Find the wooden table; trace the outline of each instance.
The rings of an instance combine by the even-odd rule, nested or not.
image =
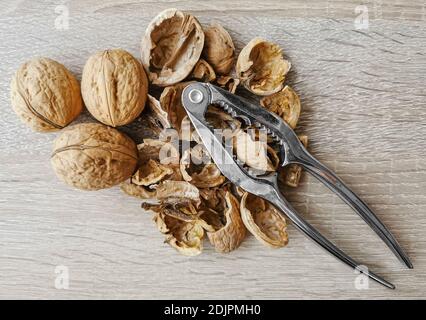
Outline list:
[[[127,0],[75,1],[60,5],[61,1],[36,1],[22,0],[0,4],[0,103],[2,112],[0,127],[0,298],[250,298],[424,298],[426,291],[426,88],[426,30],[424,1],[367,1],[360,7],[361,1],[281,1],[277,0],[255,1],[131,1]],[[408,252],[414,264],[414,270],[406,270],[359,217],[317,181],[305,175],[299,188],[287,191],[287,195],[306,218],[343,249],[395,284],[398,288],[393,291],[372,283],[364,290],[355,289],[356,274],[323,251],[291,227],[289,247],[277,250],[266,249],[250,235],[237,251],[224,255],[216,253],[207,243],[203,254],[193,258],[181,256],[163,242],[163,237],[154,226],[150,215],[140,209],[140,201],[124,196],[118,188],[96,192],[75,191],[58,181],[49,164],[51,142],[58,134],[34,134],[19,121],[11,109],[9,98],[9,84],[12,74],[22,62],[34,56],[47,56],[62,62],[79,77],[87,57],[99,49],[121,47],[139,57],[139,42],[149,21],[160,11],[171,6],[192,12],[204,24],[214,21],[221,23],[229,30],[239,49],[255,35],[280,43],[294,66],[287,81],[301,95],[303,111],[298,132],[309,135],[311,152],[333,169],[370,204]],[[56,279],[68,271],[70,288],[62,290]],[[61,19],[68,14],[68,25]],[[86,113],[81,119],[90,119]]]

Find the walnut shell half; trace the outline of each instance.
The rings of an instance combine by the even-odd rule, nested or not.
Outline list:
[[[74,76],[61,64],[53,60],[46,58],[37,58],[27,62],[20,66],[11,81],[11,101],[13,109],[23,122],[30,126],[34,131],[45,132],[58,130],[63,128],[76,118],[82,110],[82,101],[80,93],[80,87]]]
[[[215,248],[216,252],[227,253],[234,250],[238,248],[244,239],[246,235],[246,229],[243,223],[240,215],[239,206],[238,200],[228,191],[226,191],[224,198],[226,202],[226,206],[223,212],[219,212],[219,214],[225,222],[225,224],[221,226],[215,231],[207,233],[209,239],[211,243]],[[208,220],[214,220],[212,219],[205,219]]]
[[[283,58],[281,49],[278,45],[259,38],[254,38],[242,49],[238,57],[236,68],[236,72],[242,83],[248,90],[257,95],[269,95],[279,91],[283,88],[283,83],[287,74],[291,67],[291,63]]]
[[[180,11],[176,9],[167,9],[156,16],[150,23],[147,28],[141,43],[141,57],[142,63],[152,83],[159,86],[166,86],[175,84],[186,78],[190,73],[199,59],[204,45],[204,33],[199,23],[194,16]]]
[[[87,190],[96,190],[110,187],[118,184],[131,177],[136,167],[138,160],[136,145],[129,137],[115,129],[96,123],[85,123],[72,126],[63,131],[61,135],[54,141],[53,153],[51,158],[51,162],[54,170],[58,177],[66,183],[77,188]]]
[[[89,58],[83,70],[82,79],[82,95],[86,106],[89,112],[99,121],[103,123],[114,127],[124,125],[133,121],[143,110],[147,99],[148,85],[148,81],[145,72],[139,62],[129,53],[121,49],[115,49],[97,52]]]
[[[274,248],[278,248],[287,245],[288,241],[288,236],[286,230],[287,224],[285,219],[276,208],[261,198],[245,192],[241,199],[240,208],[242,220],[247,229],[254,235],[256,239],[267,246]]]
[[[229,74],[232,68],[234,61],[234,55],[235,47],[233,43],[232,39],[229,34],[221,25],[215,23],[205,29],[205,42],[203,51],[203,55],[208,62],[212,65],[214,69],[218,74],[225,75]]]
[[[181,96],[184,89],[191,81],[187,82],[181,82],[171,86],[165,87],[160,97],[159,102],[164,111],[167,113],[169,122],[172,128],[176,129],[179,133],[181,131],[184,119],[187,115],[187,114],[182,104]]]
[[[300,100],[297,94],[293,89],[286,85],[282,90],[270,96],[265,97],[260,100],[260,104],[265,108],[281,117],[291,128],[295,128],[299,119],[300,114],[301,110],[301,105]]]

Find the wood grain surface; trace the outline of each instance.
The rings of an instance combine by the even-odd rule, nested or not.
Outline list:
[[[117,0],[95,1],[0,1],[0,103],[2,113],[0,119],[0,298],[71,298],[183,298],[246,298],[251,299],[320,298],[425,298],[426,288],[426,30],[424,1],[281,1],[277,0],[255,1],[141,1]],[[172,6],[194,13],[204,25],[215,20],[227,28],[239,49],[254,36],[264,37],[280,44],[294,66],[287,81],[301,96],[303,110],[298,132],[309,135],[311,152],[334,170],[373,208],[411,256],[415,270],[406,270],[372,231],[344,204],[313,178],[304,175],[301,186],[285,193],[309,221],[348,253],[397,286],[393,291],[372,283],[364,291],[355,288],[356,274],[323,251],[291,227],[289,247],[277,250],[266,249],[250,235],[237,251],[224,255],[216,253],[207,243],[203,254],[193,258],[181,256],[163,242],[163,236],[156,230],[149,214],[140,210],[140,201],[124,196],[118,188],[95,192],[83,192],[70,189],[55,178],[49,162],[51,143],[57,134],[34,134],[19,121],[11,109],[9,98],[9,84],[12,74],[22,62],[34,56],[47,56],[63,63],[80,78],[83,65],[90,54],[100,49],[121,47],[139,57],[139,43],[147,24],[159,11]],[[55,289],[56,266],[66,266],[69,271],[69,289]],[[368,8],[368,29],[357,29],[356,19],[360,4]],[[61,30],[54,24],[65,8],[69,13],[69,28]],[[122,129],[127,132],[139,132],[137,123]],[[91,119],[85,113],[79,121]],[[135,139],[142,138],[136,133],[132,133]]]

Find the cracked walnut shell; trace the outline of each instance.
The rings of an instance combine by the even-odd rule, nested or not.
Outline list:
[[[121,185],[121,190],[131,196],[143,199],[149,199],[156,200],[168,198],[176,198],[184,196],[191,198],[195,201],[199,199],[199,193],[197,188],[186,182],[180,183],[182,178],[179,167],[179,153],[173,144],[159,140],[153,139],[144,139],[144,142],[137,146],[139,154],[139,166],[137,170],[130,179]]]
[[[138,160],[138,156],[135,143],[128,137],[124,134],[113,128],[95,123],[84,123],[67,128],[62,133],[54,142],[53,152],[51,158],[51,162],[54,170],[57,176],[66,183],[77,188],[87,190],[96,190],[110,187],[118,184],[131,177],[136,167]]]
[[[293,89],[286,85],[282,90],[270,96],[265,97],[260,100],[260,104],[265,108],[281,117],[293,130],[296,126],[300,115],[301,109],[301,105],[300,100],[297,94]]]
[[[144,203],[142,204],[142,208],[148,210],[153,211],[154,215],[153,219],[156,224],[159,231],[165,235],[165,242],[182,254],[188,256],[194,256],[200,254],[203,248],[203,240],[205,233],[204,228],[208,226],[199,216],[193,203],[187,201],[185,202],[167,203],[159,205]]]
[[[203,51],[203,55],[209,64],[210,63],[218,74],[225,75],[229,74],[232,68],[234,61],[234,54],[235,48],[232,39],[227,31],[219,24],[215,23],[210,26],[204,31],[205,37],[205,42]]]
[[[180,11],[176,9],[166,9],[155,17],[148,26],[141,43],[141,60],[151,82],[156,85],[161,86],[167,86],[175,84],[183,80],[190,74],[200,57],[204,44],[204,33],[201,26],[195,17],[189,14]]]
[[[291,67],[291,63],[283,58],[281,49],[278,45],[259,38],[254,38],[242,49],[237,59],[236,72],[242,83],[248,90],[255,94],[263,96],[270,95],[281,90],[286,76]]]
[[[216,84],[232,93],[235,93],[238,86],[240,82],[240,80],[236,78],[232,78],[231,76],[221,76],[216,79]]]
[[[225,177],[221,173],[217,166],[210,161],[208,161],[210,157],[202,144],[197,146],[202,146],[201,148],[193,147],[195,148],[185,150],[180,161],[180,168],[182,176],[184,180],[189,182],[198,188],[211,188],[219,186],[225,182]]]
[[[165,87],[160,97],[159,102],[161,106],[164,111],[168,115],[168,119],[171,126],[173,128],[180,132],[182,128],[184,118],[188,115],[187,114],[182,104],[181,96],[184,89],[191,81],[187,82],[181,82],[177,84],[171,86]]]
[[[78,116],[82,110],[82,101],[80,93],[80,87],[74,76],[61,64],[53,60],[46,58],[37,58],[29,61],[20,66],[11,81],[11,101],[13,109],[23,122],[30,126],[34,131],[45,132],[58,130],[64,128]]]
[[[215,210],[211,209],[209,213],[205,213],[206,217],[202,217],[207,221],[218,220],[207,216],[210,215],[218,215],[223,222],[215,226],[212,225],[215,231],[208,232],[207,234],[211,243],[217,252],[228,253],[238,248],[246,236],[246,229],[242,221],[240,213],[238,200],[227,190],[224,195],[225,204],[223,209]]]
[[[196,64],[190,76],[191,79],[193,79],[204,82],[211,82],[215,80],[216,79],[216,75],[214,70],[210,64],[201,58]]]
[[[128,124],[138,117],[144,108],[147,99],[148,85],[148,81],[144,70],[139,62],[129,53],[121,49],[114,49],[97,52],[88,59],[83,70],[81,87],[83,99],[88,110],[97,120],[103,123],[114,127]]]
[[[254,235],[256,239],[265,245],[274,248],[282,247],[288,244],[288,235],[286,231],[287,224],[285,219],[276,208],[266,201],[259,197],[245,192],[241,199],[240,208],[242,220],[247,229]]]

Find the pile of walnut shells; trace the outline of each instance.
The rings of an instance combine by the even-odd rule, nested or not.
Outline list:
[[[106,50],[95,53],[87,61],[82,73],[81,88],[77,80],[62,64],[47,58],[37,58],[24,63],[18,70],[11,81],[11,95],[12,107],[20,118],[35,131],[43,132],[62,130],[54,142],[51,162],[56,175],[67,184],[83,190],[96,190],[119,185],[126,194],[143,199],[142,207],[154,214],[154,221],[159,231],[164,234],[167,243],[183,254],[193,256],[202,252],[205,236],[218,252],[229,252],[239,247],[249,230],[261,243],[273,248],[284,247],[288,242],[285,220],[274,207],[262,199],[233,186],[212,162],[194,161],[208,158],[206,150],[193,145],[200,140],[192,129],[180,100],[182,91],[190,81],[210,82],[234,93],[239,86],[260,97],[261,106],[279,115],[294,129],[297,124],[301,109],[299,97],[284,81],[292,65],[284,58],[280,46],[263,39],[255,38],[244,47],[236,60],[234,43],[228,32],[218,23],[203,27],[194,16],[175,9],[169,9],[162,12],[151,21],[141,42],[141,62],[126,51],[119,49]],[[280,182],[295,188],[299,183],[301,168],[295,164],[279,170],[279,157],[272,147],[258,144],[254,135],[229,115],[218,108],[211,107],[207,116],[217,127],[230,129],[236,149],[236,156],[250,168],[271,171],[280,170]],[[178,134],[179,144],[164,139],[146,138],[137,146],[130,137],[115,128],[131,123],[136,119],[141,119],[157,137],[166,129],[175,129]],[[67,127],[83,110],[83,102],[90,114],[99,122],[77,124]],[[191,133],[189,144],[183,143],[185,129]],[[307,136],[300,136],[301,141],[307,146]],[[242,149],[252,150],[250,158]]]

